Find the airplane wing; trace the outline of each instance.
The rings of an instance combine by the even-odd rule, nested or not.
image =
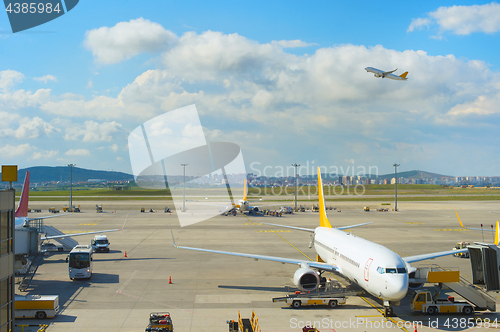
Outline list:
[[[310,232],[314,233],[315,230],[313,229],[305,228],[290,226],[276,224],[268,223],[261,223],[264,224],[274,226],[282,227],[287,228],[303,231]],[[340,227],[336,228],[340,230],[352,228],[369,224],[371,224],[374,222],[367,222],[369,223],[365,223],[354,225],[352,225]]]
[[[371,224],[374,222],[368,222],[366,223],[365,223],[353,225],[338,227],[336,228],[340,230],[341,230],[357,227],[369,224]]]
[[[221,254],[230,255],[239,257],[252,258],[256,260],[265,260],[283,263],[298,265],[308,265],[309,267],[336,273],[341,273],[338,267],[328,264],[324,263],[305,260],[284,258],[280,257],[250,254],[243,253],[214,250],[200,248],[188,247],[180,246],[176,245],[173,234],[172,229],[171,230],[173,244],[176,248],[181,249],[193,250],[197,251],[214,253]]]
[[[303,231],[314,233],[315,230],[313,229],[305,228],[290,226],[281,225],[277,224],[267,223],[261,223],[263,224],[272,226],[276,226],[280,227],[293,229]]]
[[[418,255],[403,257],[402,258],[405,262],[410,263],[426,260],[449,255],[466,252],[469,250],[467,249],[461,249],[457,250],[451,250],[445,251],[426,254]]]
[[[496,230],[486,228],[482,229],[483,228],[473,228],[465,227],[461,221],[461,220],[458,215],[457,211],[455,211],[457,217],[460,224],[462,228],[470,230],[474,230],[487,231],[493,232]],[[497,229],[498,227],[498,220],[497,222]]]
[[[121,231],[123,228],[122,229],[118,229],[99,231],[90,232],[78,233],[68,234],[53,236],[42,236],[41,239],[43,241],[47,240],[54,239],[69,237],[84,235],[95,234],[109,232]]]
[[[76,233],[60,235],[52,236],[42,236],[40,239],[43,241],[54,239],[69,237],[85,235],[102,233],[119,231],[123,230],[126,224],[128,217],[128,213],[127,216],[123,225],[122,228],[118,229],[107,230],[99,231]]]
[[[384,75],[386,75],[394,72],[397,71],[397,67],[395,70],[383,72]]]

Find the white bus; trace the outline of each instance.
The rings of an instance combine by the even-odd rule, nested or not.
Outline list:
[[[81,278],[90,278],[92,275],[92,269],[93,251],[91,245],[76,245],[69,254],[65,261],[69,263],[69,275],[70,279]]]

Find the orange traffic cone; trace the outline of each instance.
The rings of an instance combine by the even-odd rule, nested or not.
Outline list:
[[[417,332],[417,325],[415,325],[415,327],[414,332]]]
[[[170,275],[169,280],[169,284],[172,284],[172,280]]]
[[[127,252],[125,251],[124,257],[126,258],[127,256]]]

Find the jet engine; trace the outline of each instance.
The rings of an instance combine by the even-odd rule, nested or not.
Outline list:
[[[302,267],[297,270],[294,274],[293,280],[295,285],[301,290],[306,291],[314,291],[319,286],[320,282],[320,278],[317,272],[309,268]]]
[[[381,77],[379,74],[374,74],[374,76],[378,78]]]

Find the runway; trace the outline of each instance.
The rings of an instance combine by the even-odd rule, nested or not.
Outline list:
[[[238,311],[248,319],[254,310],[262,331],[301,331],[303,324],[316,322],[320,331],[369,331],[391,328],[406,331],[415,330],[404,326],[405,322],[422,321],[424,330],[437,319],[437,329],[447,330],[446,319],[470,318],[465,316],[437,316],[431,317],[411,313],[409,306],[410,292],[395,310],[397,317],[389,321],[381,315],[381,301],[368,295],[361,297],[349,297],[346,305],[333,309],[322,307],[292,309],[282,303],[273,303],[271,298],[285,295],[289,287],[294,288],[291,278],[298,267],[271,262],[177,249],[172,244],[170,225],[178,245],[302,259],[315,259],[315,251],[309,248],[310,235],[303,232],[262,225],[266,222],[310,228],[319,226],[319,213],[305,212],[279,218],[267,216],[218,216],[204,222],[180,228],[176,215],[163,212],[164,202],[153,201],[121,201],[103,202],[104,213],[95,213],[95,202],[81,202],[83,213],[47,219],[46,223],[64,232],[77,232],[121,228],[128,214],[125,230],[108,234],[111,253],[94,253],[93,277],[89,280],[69,280],[65,253],[55,253],[45,259],[33,280],[30,294],[60,294],[61,312],[56,318],[44,321],[32,320],[15,321],[19,324],[50,323],[49,331],[142,331],[147,326],[149,313],[156,311],[170,311],[175,331],[228,331],[226,321],[237,319]],[[482,241],[481,232],[461,230],[455,215],[456,209],[465,225],[472,227],[493,224],[499,216],[490,212],[500,211],[500,203],[494,202],[400,202],[398,212],[377,212],[375,208],[381,208],[380,202],[327,202],[326,206],[334,206],[342,211],[328,210],[331,225],[340,226],[369,222],[374,223],[351,230],[353,234],[384,245],[402,256],[449,250],[459,241]],[[458,268],[462,275],[470,279],[471,271],[469,260],[450,256],[413,265],[437,264],[443,267]],[[62,207],[61,202],[31,202],[30,207],[46,210],[51,206]],[[74,237],[81,244],[90,244],[93,235]],[[484,313],[475,316],[497,319],[498,314]],[[141,207],[152,208],[158,213],[139,213]],[[492,241],[490,232],[484,233],[485,241]],[[363,212],[362,206],[371,206],[372,212]],[[47,215],[44,211],[30,216]]]

